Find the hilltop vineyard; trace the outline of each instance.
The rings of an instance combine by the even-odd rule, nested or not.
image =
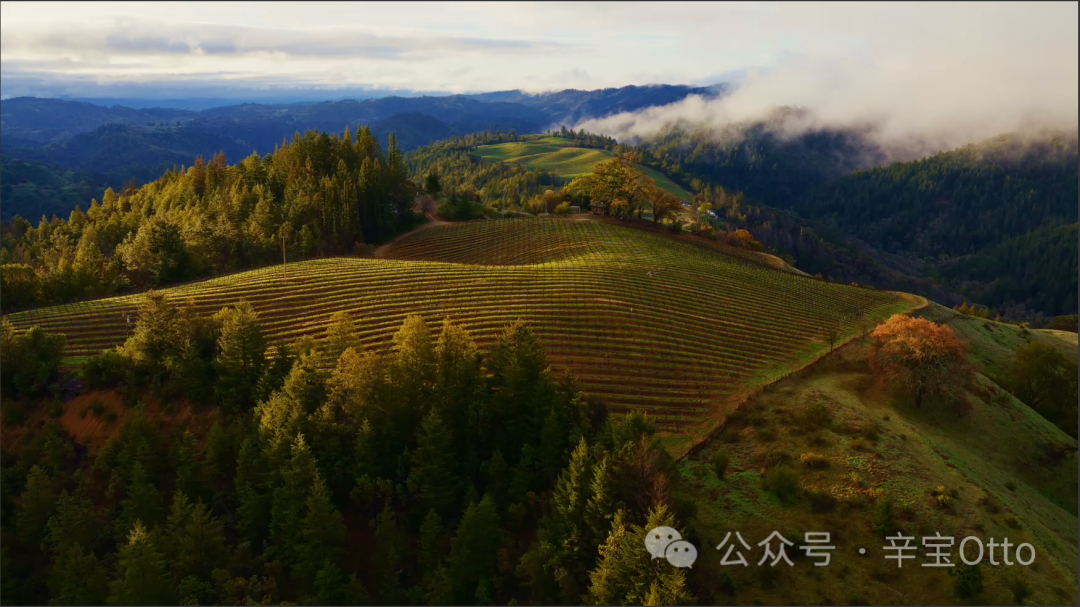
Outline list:
[[[641,408],[657,418],[663,432],[680,435],[696,434],[710,427],[718,404],[727,397],[785,372],[911,305],[894,294],[823,282],[769,265],[762,256],[726,254],[717,245],[642,232],[599,221],[546,218],[531,218],[433,226],[415,232],[394,243],[381,259],[349,258],[321,259],[251,271],[165,290],[171,298],[192,299],[206,315],[240,300],[248,300],[259,313],[262,324],[273,342],[286,342],[308,335],[322,337],[332,313],[347,310],[358,324],[365,347],[382,352],[406,315],[421,314],[432,326],[447,316],[470,330],[482,346],[489,346],[508,322],[523,318],[538,333],[555,372],[570,371],[588,392],[600,397],[615,411]],[[14,313],[9,319],[21,330],[34,325],[68,336],[68,357],[84,357],[123,343],[141,294]]]

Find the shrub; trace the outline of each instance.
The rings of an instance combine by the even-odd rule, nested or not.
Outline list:
[[[1005,483],[1005,487],[1009,490],[1015,492],[1017,488],[1017,486],[1015,482],[1011,480],[1010,480]]]
[[[105,412],[105,408],[103,403],[100,400],[96,399],[91,403],[91,409],[96,416],[101,416]]]
[[[1027,598],[1031,596],[1031,588],[1019,572],[1015,576],[1007,578],[1006,583],[1012,594],[1017,605],[1022,605]]]
[[[17,331],[6,317],[0,321],[0,386],[6,394],[23,397],[36,395],[44,391],[47,385],[57,376],[66,338],[62,335],[50,334],[35,326],[26,331]]]
[[[954,578],[954,590],[957,596],[962,599],[968,599],[978,596],[983,590],[983,583],[980,565],[968,565],[962,562],[957,562],[955,568],[948,570],[949,575]]]
[[[730,457],[727,451],[722,449],[714,453],[712,459],[713,468],[718,478],[722,480],[724,477],[729,464]]]
[[[722,443],[734,443],[738,441],[740,433],[738,428],[732,427],[726,427],[721,433],[719,438]]]
[[[1000,512],[1001,508],[1000,503],[995,498],[988,494],[980,498],[979,502],[990,514],[996,514]]]
[[[873,524],[874,530],[884,536],[892,535],[897,529],[896,518],[894,510],[894,504],[891,495],[885,495],[877,501],[874,511]]]
[[[818,401],[807,406],[802,413],[802,420],[804,425],[815,428],[828,427],[832,421],[832,415],[826,406]]]
[[[565,216],[570,215],[571,211],[571,204],[568,202],[562,202],[556,206],[553,212],[556,215],[561,216]]]
[[[766,427],[762,427],[757,429],[756,433],[759,439],[766,442],[769,442],[775,439],[775,432],[771,429]]]
[[[108,422],[112,422],[116,420],[118,416],[115,412],[110,411],[106,413],[104,419]]]
[[[802,493],[810,504],[812,512],[821,514],[830,513],[836,510],[839,501],[829,491],[811,490],[806,490]]]
[[[794,500],[798,495],[800,490],[799,479],[799,472],[785,463],[775,467],[768,472],[765,478],[765,483],[766,489],[772,492],[783,502],[788,503]]]
[[[62,416],[64,411],[64,403],[59,400],[51,400],[47,407],[47,414],[52,418],[56,418]]]
[[[1,406],[0,404],[2,422],[5,426],[14,427],[21,425],[25,420],[27,416],[24,406],[22,403],[8,399],[3,399]]]
[[[88,387],[92,389],[98,389],[114,387],[125,379],[125,370],[127,366],[127,360],[115,349],[103,350],[100,354],[88,358],[83,364],[80,370],[81,377],[86,381]]]
[[[800,457],[800,461],[806,468],[815,468],[820,469],[829,467],[830,463],[829,459],[825,456],[814,453],[803,453]]]
[[[943,510],[952,511],[954,496],[947,492],[945,486],[938,486],[929,492],[932,505]]]

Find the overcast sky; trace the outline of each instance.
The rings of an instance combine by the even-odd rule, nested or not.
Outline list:
[[[661,83],[709,84],[738,75],[812,63],[824,72],[853,58],[912,63],[907,70],[934,70],[933,56],[903,56],[906,50],[951,48],[959,41],[969,47],[955,49],[976,59],[982,53],[1005,59],[1001,75],[1028,72],[1029,79],[1067,77],[1056,70],[1071,68],[1071,82],[1076,83],[1077,4],[919,4],[599,3],[550,4],[289,3],[63,3],[0,2],[0,86],[4,95],[134,96],[191,97],[233,89],[338,87],[449,92],[475,92],[518,88],[535,91]]]

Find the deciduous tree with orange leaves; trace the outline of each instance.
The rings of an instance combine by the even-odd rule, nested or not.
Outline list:
[[[871,368],[885,381],[901,386],[914,396],[916,407],[920,408],[927,397],[956,396],[971,382],[973,371],[967,359],[966,344],[958,338],[950,327],[925,320],[897,314],[876,328],[872,334],[874,341],[870,356]]]

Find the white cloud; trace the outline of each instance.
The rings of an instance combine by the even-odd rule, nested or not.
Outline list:
[[[739,75],[744,85],[720,103],[689,99],[669,108],[589,123],[589,127],[621,134],[652,132],[674,118],[701,120],[715,126],[756,118],[779,104],[811,108],[809,125],[876,122],[883,141],[914,137],[952,143],[1030,125],[1077,125],[1077,3],[471,3],[449,4],[377,3],[80,3],[68,4],[0,3],[1,94],[109,96],[115,91],[156,90],[163,95],[188,96],[192,90],[307,88],[376,89],[470,92],[521,88],[530,92],[664,82],[706,84],[721,76]]]
[[[707,125],[719,132],[730,125],[760,119],[779,106],[793,106],[810,110],[797,121],[788,121],[783,127],[791,132],[824,126],[874,125],[879,142],[896,151],[924,151],[951,147],[1005,132],[1047,128],[1076,130],[1078,105],[1077,5],[1060,3],[962,4],[847,5],[839,7],[790,6],[784,13],[781,28],[797,19],[805,37],[849,38],[838,48],[812,49],[769,70],[750,74],[734,93],[713,102],[694,97],[669,106],[584,122],[580,127],[621,137],[647,137],[680,120]]]

